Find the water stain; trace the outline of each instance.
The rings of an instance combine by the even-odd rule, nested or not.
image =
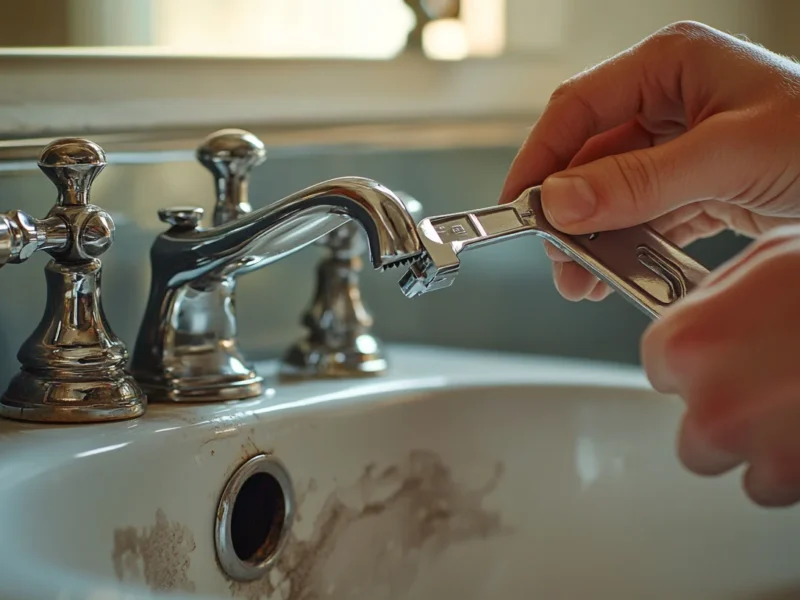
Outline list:
[[[317,491],[317,483],[315,478],[311,478],[308,482],[303,490],[299,489],[295,489],[294,494],[296,510],[294,516],[294,522],[299,523],[303,521],[303,517],[302,513],[299,509],[304,503],[307,496]]]
[[[390,597],[400,597],[410,589],[421,566],[431,563],[451,546],[468,541],[485,539],[507,533],[499,514],[483,508],[484,499],[497,487],[503,472],[502,464],[497,464],[489,480],[478,489],[467,489],[453,480],[450,470],[434,452],[412,451],[404,462],[380,470],[374,465],[368,465],[354,485],[339,488],[327,498],[316,519],[310,539],[299,539],[292,533],[275,567],[261,580],[250,583],[231,582],[230,589],[233,596],[250,600],[314,600],[325,597],[332,600],[358,597],[371,598],[378,589]]]
[[[159,509],[156,513],[156,520],[153,526],[140,529],[135,527],[118,528],[114,532],[114,541],[112,559],[117,579],[122,582],[144,583],[153,591],[180,591],[195,592],[195,584],[187,578],[190,564],[190,555],[196,548],[193,534],[187,527],[175,522],[170,522],[163,511]]]

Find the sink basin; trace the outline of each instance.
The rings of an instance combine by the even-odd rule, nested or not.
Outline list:
[[[715,600],[800,598],[800,510],[770,511],[751,505],[740,490],[739,473],[716,479],[700,479],[683,470],[674,455],[674,436],[683,407],[678,399],[654,393],[638,369],[578,361],[427,348],[394,347],[390,376],[365,380],[280,384],[256,400],[216,405],[153,405],[142,420],[88,426],[41,426],[3,421],[0,425],[0,597],[109,600],[168,597],[306,600],[317,599],[574,599],[581,598]],[[240,565],[268,564],[259,579],[229,575],[238,558]],[[275,369],[267,362],[258,367],[267,374]],[[259,478],[247,479],[260,464]]]

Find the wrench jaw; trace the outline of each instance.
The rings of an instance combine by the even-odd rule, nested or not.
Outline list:
[[[408,269],[399,282],[401,289],[406,297],[413,298],[429,292],[449,287],[454,281],[459,271],[460,263],[457,252],[458,245],[450,243],[441,243],[440,238],[429,219],[425,219],[418,225],[418,233],[424,249],[423,253],[413,261]]]

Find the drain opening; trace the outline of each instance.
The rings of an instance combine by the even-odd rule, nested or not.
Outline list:
[[[263,576],[276,561],[285,543],[293,521],[294,501],[291,479],[282,464],[272,457],[262,454],[251,458],[238,469],[227,482],[217,508],[215,537],[218,562],[227,576],[238,581],[252,581]]]
[[[243,484],[234,502],[231,521],[231,538],[233,549],[240,560],[253,563],[259,563],[270,558],[277,548],[281,535],[285,518],[285,508],[284,495],[280,485],[274,476],[261,472],[250,476]]]

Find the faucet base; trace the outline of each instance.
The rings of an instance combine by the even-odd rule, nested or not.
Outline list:
[[[332,347],[326,342],[306,339],[297,343],[289,349],[282,360],[279,372],[280,378],[284,380],[317,379],[331,379],[380,376],[388,370],[388,363],[379,340],[370,334],[362,334],[355,339],[353,343],[347,346]]]
[[[253,371],[247,373],[233,376],[190,376],[178,378],[172,378],[159,383],[143,381],[139,382],[147,394],[149,403],[210,403],[243,400],[260,396],[264,393],[264,379]]]
[[[52,259],[45,268],[48,296],[44,314],[37,328],[22,345],[18,354],[21,369],[12,380],[0,401],[0,416],[18,420],[48,423],[88,423],[123,420],[142,416],[146,410],[147,398],[135,380],[124,368],[127,358],[126,346],[113,332],[106,321],[100,299],[102,265],[98,259],[83,262],[63,264]]]
[[[99,379],[77,376],[56,380],[51,375],[41,376],[22,370],[13,378],[7,390],[0,400],[0,416],[15,420],[45,423],[91,423],[132,419],[142,416],[146,409],[147,399],[134,379],[122,371],[108,373],[106,378]]]

